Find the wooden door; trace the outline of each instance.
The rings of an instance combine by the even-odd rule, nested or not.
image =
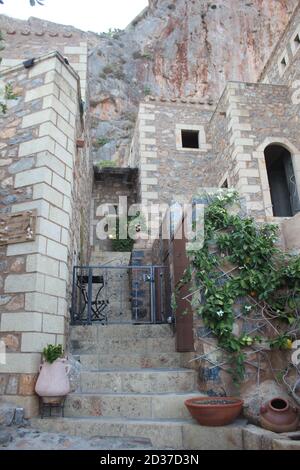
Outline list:
[[[184,298],[190,294],[189,284],[181,285],[181,281],[185,271],[189,264],[186,252],[186,238],[181,239],[174,239],[172,243],[174,274],[174,286],[178,288],[180,289],[176,295],[176,302],[177,306],[176,313],[176,348],[178,352],[187,352],[194,351],[193,319],[193,312],[189,301]]]
[[[164,287],[165,297],[165,310],[167,318],[172,316],[171,300],[172,294],[180,284],[185,271],[189,264],[186,252],[186,241],[185,237],[180,237],[183,239],[177,239],[180,229],[182,233],[183,221],[182,221],[171,240],[163,240],[162,253],[163,251],[163,261],[166,271],[165,275],[166,283]],[[191,306],[187,299],[183,299],[189,294],[189,286],[187,285],[181,287],[176,297],[176,302],[177,306],[175,314],[175,321],[176,349],[179,352],[190,352],[194,351],[193,316]],[[163,223],[169,223],[168,215]]]

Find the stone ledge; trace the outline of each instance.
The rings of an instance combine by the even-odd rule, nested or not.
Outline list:
[[[246,450],[300,450],[300,432],[288,433],[281,434],[275,433],[253,425],[247,425],[243,430],[243,448]],[[293,438],[298,437],[299,439],[298,441],[294,440],[293,442]]]
[[[279,435],[251,425],[247,426],[245,420],[239,420],[230,425],[222,427],[208,427],[197,425],[193,420],[137,419],[127,419],[95,417],[97,418],[75,418],[34,420],[32,425],[45,432],[62,432],[77,436],[86,437],[96,435],[105,437],[110,435],[119,436],[129,435],[150,438],[153,446],[159,446],[159,448],[169,447],[173,449],[198,450],[266,450],[270,449],[277,450],[296,450],[300,449],[300,443]],[[249,433],[247,443],[245,447],[245,432]],[[254,439],[249,439],[252,433]]]

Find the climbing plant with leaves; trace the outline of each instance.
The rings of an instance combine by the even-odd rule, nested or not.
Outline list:
[[[1,91],[1,87],[0,89],[0,114],[5,114],[7,110],[7,102],[16,98],[16,96],[13,90],[12,84],[10,83],[9,83],[5,85]]]
[[[218,341],[218,345],[229,354],[233,366],[228,370],[233,374],[235,382],[243,380],[245,372],[245,350],[255,344],[263,342],[273,349],[289,349],[298,329],[294,327],[299,319],[300,311],[300,256],[289,256],[276,246],[278,226],[270,224],[257,224],[252,218],[244,217],[229,209],[239,201],[236,191],[207,196],[208,203],[205,210],[204,241],[203,248],[190,253],[191,266],[185,274],[184,283],[193,281],[199,288],[201,295],[195,306],[205,326],[209,328]],[[244,317],[250,316],[254,310],[268,313],[269,317],[276,320],[275,336],[267,337],[257,334],[236,334],[236,309],[237,303]],[[222,268],[226,263],[231,266],[230,275]]]

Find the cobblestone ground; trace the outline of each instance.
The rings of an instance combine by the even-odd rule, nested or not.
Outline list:
[[[0,450],[76,450],[153,450],[150,440],[135,438],[127,438],[111,437],[107,438],[97,437],[86,439],[70,436],[63,434],[55,434],[39,432],[30,428],[6,428],[2,431],[0,427]]]

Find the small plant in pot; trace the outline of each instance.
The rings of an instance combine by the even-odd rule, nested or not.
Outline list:
[[[65,358],[64,358],[62,345],[49,345],[43,349],[43,361],[40,367],[40,373],[36,384],[35,391],[41,398],[44,403],[52,404],[59,403],[70,393],[70,384],[69,380],[70,366]]]

